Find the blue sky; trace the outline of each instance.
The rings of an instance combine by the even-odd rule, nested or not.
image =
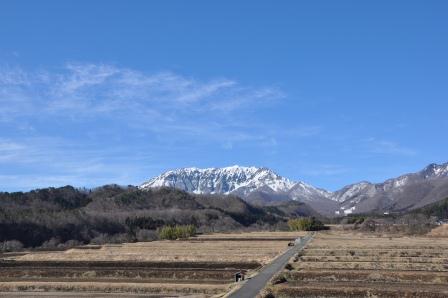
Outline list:
[[[0,190],[11,191],[69,184],[90,187],[108,183],[137,184],[168,169],[190,166],[217,167],[238,164],[270,167],[281,175],[332,190],[362,180],[377,182],[408,172],[417,171],[431,162],[448,162],[446,131],[448,127],[448,1],[107,1],[19,1],[0,2]]]

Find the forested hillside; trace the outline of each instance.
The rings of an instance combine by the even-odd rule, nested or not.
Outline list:
[[[287,218],[291,215],[275,207],[266,208],[253,206],[235,196],[216,196],[194,195],[179,190],[168,188],[141,190],[135,187],[120,187],[113,184],[92,190],[76,189],[70,186],[36,190],[28,192],[0,193],[0,241],[18,240],[26,247],[35,247],[42,246],[48,248],[73,245],[84,243],[97,243],[151,240],[157,238],[157,230],[166,225],[194,225],[198,231],[221,231],[242,229],[247,227],[260,228],[285,227]],[[295,208],[300,210],[300,204]]]

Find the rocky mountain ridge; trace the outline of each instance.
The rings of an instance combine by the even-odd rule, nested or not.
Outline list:
[[[373,212],[382,213],[395,212],[417,208],[444,198],[448,196],[448,163],[439,165],[431,164],[419,172],[406,174],[396,178],[389,179],[382,183],[372,183],[364,181],[346,186],[337,191],[333,192],[318,188],[301,181],[295,182],[279,175],[267,168],[234,166],[221,168],[184,168],[166,172],[142,184],[139,188],[144,189],[163,187],[169,187],[181,189],[185,191],[197,194],[230,194],[237,195],[251,202],[265,203],[284,200],[293,200],[306,203],[319,212],[326,215],[345,215],[353,213],[364,213]]]

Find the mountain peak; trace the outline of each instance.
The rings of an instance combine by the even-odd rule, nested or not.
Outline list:
[[[285,192],[289,190],[294,183],[287,179],[278,175],[268,168],[263,168],[251,166],[249,167],[235,165],[233,166],[218,168],[198,168],[192,167],[188,168],[184,168],[168,171],[142,184],[140,188],[144,189],[164,186],[178,188],[190,192],[201,194],[216,194],[214,193],[225,194],[236,193],[244,195],[261,188],[268,188],[275,192]]]
[[[425,178],[438,177],[448,176],[448,163],[440,164],[433,163],[429,165],[422,171],[422,172],[425,177]]]
[[[448,196],[448,163],[442,164],[430,164],[419,172],[407,174],[378,183],[371,183],[367,181],[363,181],[346,186],[338,191],[332,192],[321,189],[300,181],[295,182],[279,175],[270,169],[265,167],[245,166],[236,165],[220,168],[202,168],[191,167],[168,171],[142,184],[139,188],[144,189],[163,187],[173,187],[197,194],[233,194],[248,200],[263,200],[267,201],[284,200],[295,200],[307,203],[311,207],[324,214],[342,215],[352,213],[361,213],[403,210],[417,207]]]

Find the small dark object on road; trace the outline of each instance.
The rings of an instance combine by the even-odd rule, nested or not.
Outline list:
[[[236,273],[235,274],[235,282],[237,282],[244,281],[245,279],[245,272],[246,271],[242,270]]]

